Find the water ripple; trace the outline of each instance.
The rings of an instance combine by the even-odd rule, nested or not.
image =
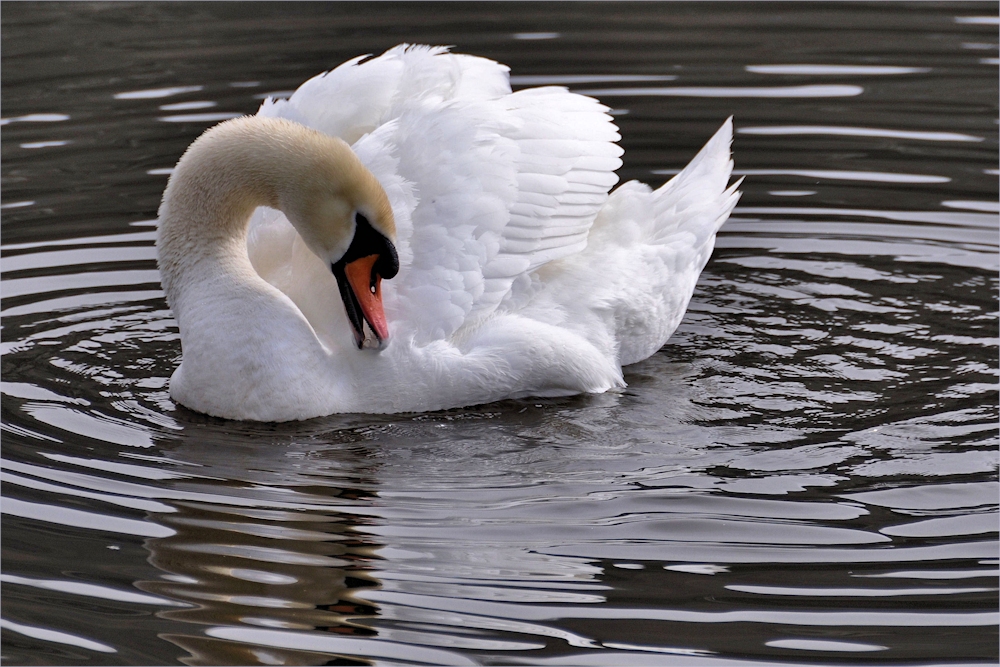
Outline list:
[[[787,75],[824,75],[844,76],[849,75],[872,76],[924,73],[930,72],[932,68],[918,67],[884,66],[868,65],[824,65],[802,64],[791,64],[787,65],[749,65],[745,67],[746,71],[753,73]]]
[[[956,23],[948,7],[927,7],[916,24],[912,7],[789,6],[780,23],[734,6],[636,6],[624,13],[594,5],[567,19],[525,4],[517,37],[482,19],[483,6],[450,8],[464,36],[456,42],[439,19],[401,5],[397,23],[422,39],[449,42],[511,62],[514,84],[586,87],[614,110],[627,150],[622,180],[685,165],[705,137],[730,114],[737,118],[736,173],[744,176],[742,206],[725,226],[679,328],[662,351],[624,370],[628,388],[599,396],[522,400],[422,415],[343,415],[283,425],[224,422],[188,411],[171,401],[167,385],[180,356],[180,338],[155,270],[156,210],[173,163],[205,125],[256,109],[267,91],[290,91],[308,76],[386,40],[384,10],[361,3],[330,13],[318,5],[261,6],[251,12],[205,4],[198,22],[176,22],[170,6],[4,5],[4,58],[18,64],[4,80],[3,323],[3,458],[5,660],[18,663],[93,661],[98,650],[130,664],[301,664],[334,660],[437,664],[715,664],[864,659],[904,663],[995,663],[997,614],[997,261],[995,78],[995,18]],[[871,50],[872,19],[885,26],[891,61]],[[106,37],[110,19],[123,39],[113,50]]]
[[[812,85],[777,87],[657,87],[635,88],[612,88],[577,90],[574,92],[599,98],[625,96],[631,97],[664,96],[720,98],[827,98],[850,97],[861,95],[865,89],[860,86],[839,84],[841,85]]]
[[[104,644],[64,632],[16,623],[0,617],[0,627],[15,633],[43,641],[74,646],[103,653],[117,653],[117,650]]]
[[[114,99],[125,100],[154,99],[160,99],[203,90],[204,86],[200,85],[194,85],[192,86],[180,86],[122,92],[114,94]]]
[[[902,130],[862,127],[838,126],[818,126],[797,125],[793,126],[746,126],[737,128],[737,134],[786,136],[807,135],[873,137],[916,140],[923,141],[979,142],[985,141],[983,137],[953,132],[937,132]]]

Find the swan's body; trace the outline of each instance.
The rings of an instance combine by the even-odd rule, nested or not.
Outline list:
[[[305,83],[288,101],[266,102],[257,116],[218,125],[193,144],[175,169],[160,212],[159,260],[165,289],[182,331],[183,362],[171,379],[171,396],[194,410],[228,418],[279,421],[343,412],[427,411],[523,396],[600,392],[624,385],[621,368],[657,351],[679,324],[720,227],[740,196],[729,183],[732,129],[729,120],[685,170],[657,191],[630,181],[608,196],[620,165],[617,129],[598,102],[554,87],[510,92],[506,67],[485,59],[451,54],[440,48],[398,47],[368,62],[353,61]],[[382,283],[381,295],[392,341],[382,351],[358,350],[331,268],[353,241],[353,211],[363,212],[380,239],[398,253],[399,275]],[[316,194],[326,178],[335,194]]]

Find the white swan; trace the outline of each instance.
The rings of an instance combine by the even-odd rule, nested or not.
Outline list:
[[[657,191],[637,182],[625,183],[608,196],[621,162],[617,128],[599,102],[552,86],[511,93],[506,67],[487,59],[449,53],[445,48],[403,45],[365,62],[361,57],[306,82],[286,101],[266,101],[256,116],[227,121],[205,132],[184,154],[170,178],[159,213],[158,261],[164,288],[180,328],[183,359],[170,381],[171,397],[194,410],[229,419],[283,421],[344,412],[396,412],[436,410],[522,396],[566,395],[625,386],[621,366],[643,360],[661,347],[679,323],[719,230],[738,200],[737,183],[730,187],[732,122],[727,122],[683,171]]]

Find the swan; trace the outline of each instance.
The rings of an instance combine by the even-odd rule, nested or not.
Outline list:
[[[451,53],[446,47],[400,45],[375,58],[358,57],[306,82],[286,100],[266,99],[256,115],[225,121],[199,136],[179,159],[164,192],[158,216],[157,261],[166,298],[180,328],[181,362],[169,380],[171,398],[194,411],[228,419],[281,422],[339,413],[423,412],[528,396],[562,396],[625,387],[622,368],[656,353],[678,326],[719,230],[737,203],[739,181],[730,186],[732,119],[728,120],[684,170],[657,190],[632,180],[614,189],[622,156],[617,128],[601,103],[555,86],[511,92],[507,67],[484,58]]]

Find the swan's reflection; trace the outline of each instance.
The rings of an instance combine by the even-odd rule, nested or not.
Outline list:
[[[359,620],[375,616],[376,606],[353,597],[354,590],[376,588],[379,582],[368,573],[374,550],[380,546],[371,538],[352,531],[358,521],[354,514],[338,511],[339,507],[367,504],[374,494],[363,488],[373,486],[364,471],[368,462],[341,450],[335,460],[339,479],[353,478],[356,487],[312,482],[303,487],[302,459],[313,458],[312,472],[320,476],[330,472],[314,462],[323,458],[320,450],[280,441],[281,436],[265,438],[258,432],[241,442],[219,442],[218,431],[200,434],[198,427],[186,429],[186,438],[168,453],[172,458],[202,467],[212,478],[209,491],[216,502],[178,500],[173,503],[177,513],[159,515],[156,520],[177,532],[168,538],[148,540],[149,561],[163,572],[160,580],[139,582],[139,588],[191,604],[188,608],[162,611],[162,618],[209,627],[246,627],[329,633],[346,637],[368,637],[376,633]],[[258,646],[212,638],[199,630],[193,632],[160,635],[190,653],[181,660],[190,665],[229,664],[325,664],[330,655],[287,648]],[[210,436],[213,444],[207,446],[199,435]],[[228,494],[233,504],[224,502]]]
[[[592,647],[593,641],[560,628],[457,607],[463,600],[513,604],[599,604],[604,601],[601,569],[580,558],[549,555],[537,548],[551,546],[551,524],[561,522],[558,512],[611,479],[592,461],[568,470],[572,451],[580,455],[579,440],[594,441],[589,419],[570,427],[561,416],[534,404],[510,404],[493,411],[467,411],[401,418],[344,418],[280,427],[237,425],[190,417],[181,438],[164,444],[164,454],[202,477],[176,482],[174,488],[190,494],[173,501],[176,513],[159,515],[156,520],[177,533],[147,542],[151,562],[164,573],[159,580],[140,582],[139,588],[192,606],[160,612],[164,618],[202,627],[161,636],[187,651],[186,664],[322,664],[334,656],[348,660],[385,659],[436,664],[469,662],[460,651],[531,651],[545,648],[550,637],[576,647]],[[620,399],[609,396],[584,400],[589,417],[597,420]],[[609,452],[602,443],[588,453],[606,463]],[[552,431],[547,445],[524,436]]]
[[[164,618],[200,626],[163,637],[188,651],[187,664],[310,664],[335,659],[459,665],[492,654],[531,656],[609,647],[615,640],[596,619],[647,613],[629,608],[646,581],[675,582],[640,569],[636,561],[711,563],[755,550],[877,545],[889,538],[846,524],[867,512],[855,506],[786,498],[790,490],[837,483],[827,468],[829,449],[802,444],[786,465],[760,459],[753,444],[761,440],[799,442],[801,432],[684,425],[684,419],[699,412],[683,374],[668,367],[631,380],[650,392],[673,397],[669,428],[641,429],[634,419],[664,420],[662,403],[625,393],[545,402],[514,402],[427,415],[343,417],[275,427],[225,423],[178,413],[183,436],[164,445],[164,454],[201,477],[172,481],[175,512],[158,519],[177,534],[149,541],[150,561],[164,573],[159,581],[142,583],[143,590],[193,605],[161,612]],[[757,498],[730,497],[727,484],[755,482]],[[759,479],[723,478],[720,473],[744,469],[760,473]],[[716,595],[723,584],[702,581],[698,595]],[[669,649],[699,650],[679,640]],[[713,442],[724,428],[726,447]],[[734,444],[741,435],[751,444]]]

